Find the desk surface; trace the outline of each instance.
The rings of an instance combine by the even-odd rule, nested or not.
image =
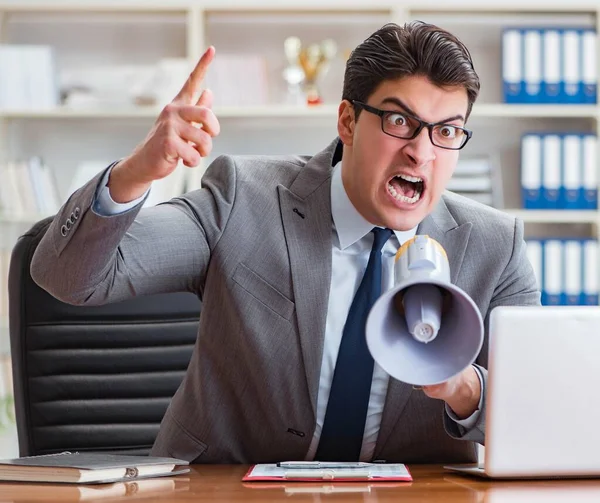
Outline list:
[[[347,503],[355,502],[374,503],[399,502],[456,503],[460,502],[487,503],[551,503],[555,502],[584,503],[600,501],[600,480],[490,482],[448,473],[438,466],[408,466],[415,480],[411,483],[379,484],[369,483],[308,484],[304,483],[242,483],[241,479],[248,468],[243,466],[201,466],[193,466],[190,474],[168,478],[99,486],[62,486],[43,484],[28,485],[0,483],[0,502],[25,502],[40,501],[68,503],[78,501],[127,502],[150,501],[189,502],[257,502],[279,502],[294,503],[331,501]]]

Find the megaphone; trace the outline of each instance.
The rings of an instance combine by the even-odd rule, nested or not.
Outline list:
[[[393,378],[417,386],[433,385],[446,381],[473,363],[480,351],[483,343],[483,323],[481,315],[473,300],[461,289],[451,283],[449,264],[445,250],[438,242],[426,235],[416,235],[399,249],[395,258],[394,272],[395,286],[380,297],[372,307],[366,322],[366,339],[369,350],[375,361]]]

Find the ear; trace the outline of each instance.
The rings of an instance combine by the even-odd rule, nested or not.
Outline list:
[[[338,108],[338,119],[337,124],[338,134],[343,144],[349,146],[353,144],[353,138],[355,126],[355,114],[354,108],[348,100],[342,100]]]

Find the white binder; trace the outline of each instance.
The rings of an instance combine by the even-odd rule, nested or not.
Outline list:
[[[521,156],[521,174],[522,196],[522,206],[526,209],[539,209],[543,208],[541,191],[542,181],[542,140],[540,135],[534,134],[527,134],[522,137]]]
[[[527,102],[532,103],[540,102],[541,97],[542,71],[542,41],[541,32],[537,30],[524,30],[524,70],[525,94]]]
[[[583,257],[585,272],[583,282],[583,290],[584,296],[583,303],[586,305],[598,305],[598,242],[595,240],[586,240],[584,243],[584,259]]]
[[[597,189],[598,185],[597,170],[597,145],[598,141],[596,135],[585,135],[582,140],[583,144],[582,153],[583,151],[583,183],[582,198],[584,202],[582,205],[585,209],[597,209]]]
[[[538,240],[531,239],[526,241],[526,253],[529,261],[533,269],[537,282],[537,287],[540,292],[543,290],[543,269],[542,242]]]
[[[548,134],[543,136],[542,178],[542,195],[544,207],[548,209],[556,209],[560,207],[560,197],[562,173],[561,172],[561,137],[556,134]]]
[[[564,102],[575,103],[579,101],[579,90],[581,83],[580,46],[580,35],[576,29],[567,29],[562,32],[563,66],[563,78],[564,84],[562,96]]]
[[[584,30],[581,34],[582,42],[581,46],[582,54],[582,73],[583,95],[583,102],[591,104],[597,102],[597,81],[598,77],[597,70],[597,33],[593,30]]]
[[[563,154],[562,158],[563,190],[561,207],[567,209],[576,209],[581,207],[581,188],[583,184],[581,136],[577,134],[568,134],[563,136]]]
[[[543,73],[542,77],[543,83],[543,89],[542,93],[544,102],[551,103],[559,103],[560,95],[561,65],[560,53],[561,38],[559,30],[554,29],[543,30]]]
[[[508,29],[503,33],[502,48],[502,63],[503,91],[505,102],[510,103],[517,103],[521,101],[523,77],[522,68],[522,38],[519,29]]]
[[[581,301],[583,268],[582,261],[583,260],[581,242],[578,240],[570,240],[564,241],[564,257],[565,279],[565,304],[570,305],[579,305]]]
[[[560,305],[563,289],[563,249],[562,242],[557,239],[551,239],[544,242],[544,278],[543,278],[545,297],[545,304],[550,305]]]

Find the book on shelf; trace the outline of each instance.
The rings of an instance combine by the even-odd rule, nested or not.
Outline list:
[[[581,239],[553,237],[545,239],[528,238],[526,242],[527,255],[535,274],[538,286],[541,292],[541,304],[546,305],[598,305],[598,242],[594,239]]]
[[[207,71],[205,87],[214,90],[214,107],[223,107],[264,106],[269,102],[269,90],[267,61],[265,57],[259,54],[219,53]]]
[[[151,64],[112,64],[67,68],[62,70],[59,77],[61,91],[64,97],[64,106],[73,109],[139,107],[149,106],[161,108],[173,100],[196,63],[186,58],[162,58]],[[219,53],[218,57],[212,62],[205,79],[204,87],[214,89],[214,106],[254,106],[267,104],[269,99],[268,75],[266,58],[259,54],[237,54]]]
[[[176,475],[189,472],[188,462],[175,458],[94,453],[62,452],[60,453],[0,460],[0,481],[27,482],[37,482],[83,484],[110,483]]]
[[[455,170],[452,177],[448,182],[447,189],[486,205],[498,208],[503,208],[503,202],[502,183],[497,166],[497,160],[491,157],[476,157],[470,158],[459,159]]]
[[[597,136],[591,133],[567,132],[528,132],[521,138],[521,183],[522,203],[523,209],[588,210],[596,210],[598,206],[597,195]]]
[[[180,160],[178,165],[172,173],[162,179],[156,180],[152,183],[149,194],[144,202],[143,207],[149,207],[169,200],[180,195],[184,192],[186,184],[187,169]],[[93,160],[83,161],[78,164],[67,191],[67,197],[70,197],[75,191],[79,189],[104,170],[112,163],[109,159],[103,160]]]
[[[593,27],[562,27],[551,26],[535,28],[507,27],[502,34],[502,74],[504,99],[505,103],[554,104],[595,104],[597,100],[597,33]]]
[[[60,86],[64,106],[71,109],[99,109],[97,110],[132,108],[137,104],[152,105],[153,103],[146,103],[148,91],[153,93],[154,80],[157,69],[156,64],[132,63],[130,64],[89,64],[85,66],[71,66],[62,69],[59,76]]]
[[[32,157],[25,161],[10,161],[0,165],[0,214],[8,214],[13,216],[34,215],[44,216],[56,213],[60,207],[61,203],[56,184],[52,171],[39,157]]]
[[[29,110],[52,109],[59,104],[59,93],[56,76],[55,61],[55,55],[52,47],[45,45],[32,45],[0,44],[0,91],[0,110]]]

